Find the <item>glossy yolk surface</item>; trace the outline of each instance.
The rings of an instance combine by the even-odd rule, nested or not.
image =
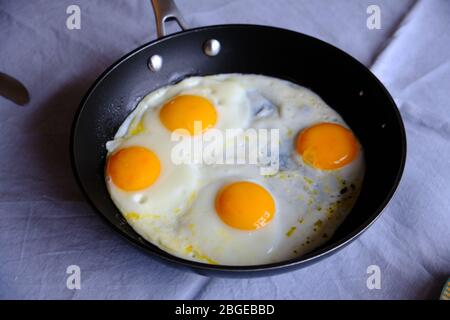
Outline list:
[[[148,149],[143,147],[134,146],[121,149],[109,157],[107,168],[107,175],[110,176],[114,184],[121,189],[128,191],[135,191],[147,188],[153,184],[160,174],[160,162],[155,153]]]
[[[255,230],[267,224],[274,217],[275,211],[275,203],[270,193],[264,188],[258,184],[246,181],[239,181],[226,186],[220,191],[216,197],[215,206],[217,213],[224,223],[234,228],[244,230]]]
[[[213,104],[207,99],[200,96],[190,95],[179,95],[167,102],[161,109],[159,115],[161,121],[165,127],[171,131],[174,131],[178,129],[185,129],[192,135],[199,134],[216,124],[217,118],[216,110]],[[198,131],[195,130],[195,122],[197,121],[201,122]]]
[[[323,170],[331,170],[340,168],[353,161],[358,153],[358,144],[356,139],[350,130],[338,124],[332,123],[319,123],[303,130],[299,135],[296,141],[296,149],[306,163],[315,168]]]

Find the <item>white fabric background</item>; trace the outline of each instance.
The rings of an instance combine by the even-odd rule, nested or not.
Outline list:
[[[348,52],[370,67],[389,89],[396,100],[404,118],[408,137],[408,158],[403,180],[396,195],[377,222],[357,240],[338,253],[310,267],[278,276],[253,279],[228,279],[208,278],[162,265],[123,240],[104,224],[84,200],[74,181],[69,163],[68,146],[70,126],[81,97],[96,77],[109,65],[130,50],[157,37],[150,0],[113,1],[102,0],[26,1],[2,0],[0,4],[0,70],[21,80],[30,91],[31,101],[26,107],[19,107],[0,96],[0,298],[38,298],[85,299],[114,298],[137,299],[195,298],[204,299],[235,298],[248,299],[384,299],[437,298],[441,287],[450,273],[450,134],[450,1],[443,0],[303,1],[239,0],[178,0],[178,6],[191,26],[227,23],[251,23],[271,25],[303,32],[327,41]],[[66,289],[66,267],[72,264],[80,265],[82,289],[73,291]],[[66,25],[66,7],[74,3],[81,7],[81,30],[67,30]],[[366,9],[369,4],[380,5],[382,17],[382,30],[368,30]],[[381,290],[368,290],[366,268],[373,263],[381,267]]]

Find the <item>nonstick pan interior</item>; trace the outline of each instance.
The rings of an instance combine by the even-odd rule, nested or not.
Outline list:
[[[179,266],[192,268],[201,273],[238,276],[263,275],[285,271],[303,266],[332,252],[349,242],[373,222],[390,199],[398,184],[403,170],[406,153],[406,140],[402,120],[392,99],[381,83],[364,66],[348,55],[332,46],[314,38],[291,31],[269,27],[245,25],[225,25],[194,29],[166,37],[141,47],[122,59],[106,71],[91,88],[83,100],[74,121],[71,140],[72,161],[76,177],[89,202],[116,230],[139,247]],[[142,239],[126,222],[109,197],[104,180],[104,168],[106,152],[105,143],[112,138],[120,125],[144,95],[160,87],[177,82],[190,75],[208,75],[220,73],[238,73],[261,74],[288,80],[312,89],[344,118],[362,143],[366,159],[366,173],[361,193],[352,211],[328,243],[307,255],[290,261],[260,266],[217,266],[188,261],[172,256]],[[203,53],[202,46],[208,39],[218,39],[221,44],[221,52],[212,58]],[[148,68],[148,58],[156,53],[163,58],[163,65],[160,71],[154,72]]]

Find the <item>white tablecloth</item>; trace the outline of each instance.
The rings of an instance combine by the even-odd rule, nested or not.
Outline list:
[[[229,279],[209,278],[177,270],[154,261],[152,257],[130,245],[103,223],[84,200],[72,176],[68,151],[69,132],[74,113],[82,96],[95,78],[109,65],[130,50],[157,37],[150,1],[113,1],[101,0],[27,1],[3,1],[0,5],[0,70],[22,81],[30,91],[31,101],[26,107],[19,107],[0,96],[0,298],[58,298],[67,299],[96,298],[161,299],[169,298],[230,299],[323,299],[342,298],[383,299],[436,298],[450,271],[450,0],[305,1],[287,0],[282,1],[256,0],[235,1],[215,0],[178,0],[178,6],[191,26],[230,23],[254,23],[282,27],[312,35],[338,46],[369,66],[388,88],[397,102],[405,122],[408,139],[408,158],[403,180],[396,195],[377,222],[359,238],[340,252],[318,263],[300,270],[277,276],[253,279]],[[73,3],[81,7],[81,30],[66,29],[66,8]],[[381,8],[381,30],[368,30],[366,9],[372,3]],[[81,290],[69,290],[66,286],[68,265],[78,265],[81,270]],[[379,266],[381,274],[381,289],[369,290],[366,284],[370,264]]]

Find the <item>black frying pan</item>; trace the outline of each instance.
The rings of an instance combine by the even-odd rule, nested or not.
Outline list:
[[[406,154],[406,141],[403,123],[394,101],[381,83],[366,67],[344,52],[322,41],[300,33],[272,27],[252,25],[220,25],[192,29],[164,37],[164,22],[171,18],[176,19],[181,26],[185,25],[171,1],[153,0],[160,38],[137,49],[122,58],[103,73],[86,94],[75,117],[71,137],[71,156],[75,175],[88,200],[96,210],[115,230],[140,248],[176,266],[186,267],[207,275],[234,276],[267,275],[299,268],[316,261],[341,248],[353,240],[374,222],[393,195],[402,175]],[[105,185],[104,172],[106,152],[105,143],[112,138],[120,125],[134,108],[141,97],[160,87],[175,83],[188,76],[218,74],[221,73],[238,73],[261,74],[288,80],[309,88],[318,94],[340,114],[357,135],[365,151],[366,163],[366,173],[360,196],[351,212],[332,238],[323,246],[304,256],[284,262],[255,266],[233,266],[211,265],[185,260],[171,255],[141,238],[127,223],[111,200]]]

